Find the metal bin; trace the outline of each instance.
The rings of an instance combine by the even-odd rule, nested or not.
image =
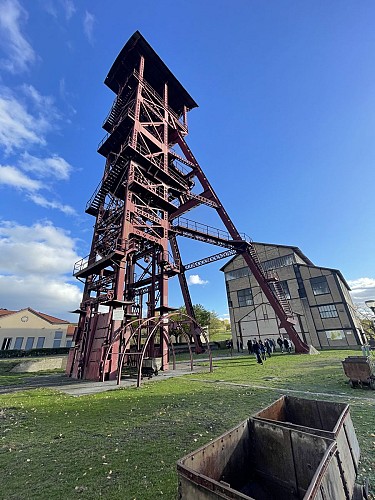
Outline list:
[[[215,500],[219,499],[266,500],[347,500],[352,498],[343,473],[337,444],[334,440],[321,436],[256,418],[250,418],[213,441],[186,456],[177,462],[179,484],[178,500]],[[356,499],[365,498],[361,489]]]

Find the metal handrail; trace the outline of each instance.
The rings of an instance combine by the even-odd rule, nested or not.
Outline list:
[[[188,219],[184,217],[178,217],[172,221],[172,226],[178,226],[193,230],[222,240],[233,241],[233,239],[229,233],[229,232],[195,221]],[[241,240],[250,243],[253,241],[249,236],[244,233],[240,233]]]

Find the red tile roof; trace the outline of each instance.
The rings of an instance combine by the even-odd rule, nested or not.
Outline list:
[[[23,310],[27,310],[31,312],[52,324],[70,324],[70,322],[65,320],[60,319],[44,313],[36,311],[29,307],[28,308],[19,310],[21,311]],[[16,313],[20,311],[16,311],[15,311],[4,309],[0,309],[0,317],[2,316],[11,315]]]
[[[68,324],[71,322],[64,320],[60,319],[34,310],[32,308],[28,308],[28,310],[39,316],[47,321],[51,323],[58,324]]]
[[[5,309],[0,309],[0,316],[3,316],[15,313],[16,312],[18,311],[12,311]]]

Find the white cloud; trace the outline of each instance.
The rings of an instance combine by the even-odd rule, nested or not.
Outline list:
[[[42,0],[40,1],[41,5],[47,13],[56,19],[57,18],[57,14],[56,5],[57,4],[53,3],[53,0]]]
[[[3,146],[6,152],[9,153],[16,149],[23,148],[33,145],[46,145],[45,134],[56,128],[56,123],[62,118],[56,109],[52,97],[41,95],[32,85],[23,85],[21,88],[22,94],[18,92],[17,97],[13,91],[6,87],[0,87],[0,146]]]
[[[67,215],[77,215],[77,213],[75,209],[69,205],[62,204],[59,202],[55,200],[48,200],[44,197],[38,194],[30,194],[29,193],[28,198],[36,204],[45,208],[50,208],[59,210]]]
[[[39,177],[43,177],[49,176],[61,180],[68,180],[73,167],[61,157],[57,155],[52,155],[51,157],[43,158],[38,158],[26,152],[24,152],[19,163],[24,170],[35,174]]]
[[[201,279],[201,278],[198,274],[196,275],[190,275],[188,278],[188,284],[193,285],[204,285],[208,283],[208,281]]]
[[[0,60],[0,66],[13,73],[21,72],[27,70],[30,65],[36,60],[36,55],[32,47],[22,34],[21,29],[21,25],[27,18],[27,13],[17,0],[0,0],[0,39],[2,48],[7,57]]]
[[[41,116],[34,116],[30,114],[23,103],[17,100],[9,89],[5,88],[0,88],[0,146],[4,147],[6,152],[10,152],[14,149],[21,148],[31,145],[45,145],[46,142],[44,136],[45,133],[49,127],[45,117]]]
[[[82,292],[78,286],[70,283],[63,279],[47,279],[33,275],[33,276],[0,276],[0,301],[1,307],[11,310],[17,310],[29,307],[41,312],[72,321],[77,321],[77,315],[68,315],[68,311],[72,311],[78,307],[82,299]]]
[[[2,221],[0,225],[0,303],[1,307],[16,310],[29,306],[37,310],[51,314],[61,318],[67,318],[66,312],[77,308],[81,300],[81,290],[76,284],[70,282],[73,265],[79,258],[75,249],[75,240],[64,230],[55,226],[50,222],[39,222],[30,226],[20,225],[11,221]]]
[[[46,12],[50,15],[56,20],[58,19],[59,15],[58,9],[59,5],[56,2],[56,0],[40,0],[41,5]],[[60,0],[60,5],[64,12],[66,21],[69,21],[76,11],[75,3],[71,0]]]
[[[77,110],[72,106],[71,101],[75,99],[76,98],[75,94],[68,91],[66,85],[65,78],[61,78],[59,82],[59,91],[60,97],[65,103],[69,110],[70,114],[76,115],[77,114]]]
[[[38,222],[30,226],[20,225],[14,222],[4,221],[0,223],[0,274],[4,275],[8,274],[13,275],[34,275],[57,276],[71,273],[74,263],[80,258],[75,251],[75,240],[71,238],[67,232],[60,228],[55,227],[51,222],[47,221],[43,223]]]
[[[95,20],[95,16],[87,11],[86,10],[83,22],[84,32],[90,44],[93,44],[93,31]]]
[[[9,186],[18,190],[25,191],[28,193],[26,198],[34,203],[45,208],[61,210],[60,211],[67,215],[77,215],[76,210],[69,205],[63,204],[56,200],[48,200],[37,192],[46,186],[42,183],[27,176],[17,168],[12,166],[4,166],[0,165],[0,186]]]
[[[13,187],[17,189],[23,189],[29,191],[37,191],[42,187],[41,183],[37,181],[32,179],[24,174],[18,169],[12,166],[0,166],[0,185],[5,185]]]
[[[375,279],[373,278],[364,277],[359,279],[347,281],[351,289],[351,294],[352,298],[355,303],[363,303],[367,300],[375,299]]]
[[[61,2],[64,9],[65,13],[66,20],[70,20],[71,17],[75,14],[76,10],[75,6],[72,0],[62,0]]]

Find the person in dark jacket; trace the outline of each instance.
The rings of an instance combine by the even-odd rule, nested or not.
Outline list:
[[[267,338],[264,343],[265,348],[268,356],[269,358],[271,357],[272,349],[271,341]]]
[[[262,364],[263,364],[261,356],[261,351],[260,344],[256,341],[258,340],[254,339],[253,344],[253,351],[257,359],[257,363]]]
[[[259,343],[261,355],[263,361],[267,360],[266,359],[266,348],[262,341],[263,340],[259,340]]]
[[[280,350],[282,353],[283,351],[283,339],[280,337],[278,337],[277,342],[278,346],[279,344]]]
[[[254,353],[253,348],[253,343],[251,339],[250,338],[247,342],[247,346],[249,355]]]

